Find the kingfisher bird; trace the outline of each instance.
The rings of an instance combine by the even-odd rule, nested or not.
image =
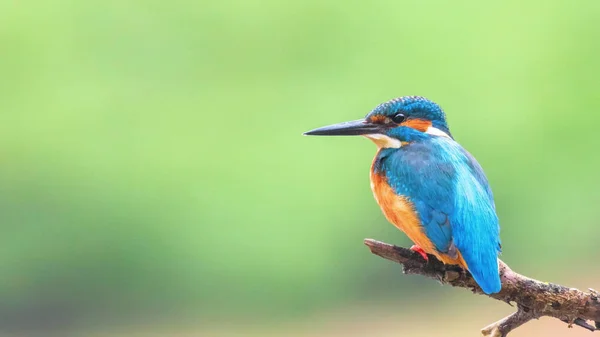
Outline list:
[[[481,166],[472,155],[456,142],[450,132],[445,113],[438,104],[419,96],[406,96],[390,100],[377,106],[363,119],[331,125],[308,131],[305,135],[345,136],[360,135],[370,139],[377,145],[378,150],[371,166],[370,178],[373,194],[387,220],[406,234],[416,244],[410,248],[419,253],[427,261],[430,253],[446,264],[458,265],[470,272],[477,283],[486,294],[498,293],[501,289],[498,259],[501,249],[499,233],[500,229],[493,196],[490,186]]]

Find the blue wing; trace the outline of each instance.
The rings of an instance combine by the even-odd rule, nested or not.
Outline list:
[[[497,256],[500,250],[499,229],[492,193],[482,169],[475,159],[455,141],[441,137],[433,137],[396,149],[381,150],[376,169],[385,172],[389,183],[397,193],[409,197],[415,206],[426,234],[439,252],[455,257],[457,250],[461,253],[475,279],[486,293],[492,293],[500,290],[500,282],[498,271]]]

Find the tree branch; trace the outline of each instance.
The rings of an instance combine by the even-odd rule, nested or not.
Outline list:
[[[535,318],[532,311],[526,311],[523,307],[518,307],[518,311],[496,322],[489,325],[481,330],[481,332],[484,336],[497,337],[505,337],[509,332],[527,322]]]
[[[480,330],[484,336],[499,337],[504,337],[512,330],[531,320],[544,316],[553,317],[567,323],[570,328],[573,324],[592,331],[600,330],[600,302],[598,292],[592,289],[587,293],[574,288],[570,288],[560,285],[538,281],[519,274],[510,269],[505,263],[499,260],[499,267],[502,285],[501,291],[495,294],[485,295],[469,273],[454,265],[445,265],[432,255],[428,255],[430,261],[426,261],[418,254],[408,249],[392,245],[371,239],[365,239],[364,243],[368,246],[372,253],[389,260],[402,264],[404,273],[420,275],[435,279],[444,284],[469,289],[477,294],[484,295],[508,303],[515,302],[518,308],[516,312]]]

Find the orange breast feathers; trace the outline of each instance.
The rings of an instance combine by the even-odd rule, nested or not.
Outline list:
[[[414,243],[422,248],[425,252],[433,255],[446,264],[456,264],[467,267],[460,253],[454,258],[442,253],[438,252],[434,245],[426,235],[422,226],[418,215],[413,205],[405,196],[397,195],[389,184],[384,174],[375,173],[372,167],[371,172],[371,187],[375,198],[386,218],[390,222],[407,235]]]
[[[411,202],[405,197],[396,194],[388,183],[385,175],[376,173],[371,169],[371,186],[375,198],[386,218],[390,222],[407,235],[413,242],[421,247],[427,253],[433,254],[435,251],[433,244],[427,237],[424,232],[417,214]]]

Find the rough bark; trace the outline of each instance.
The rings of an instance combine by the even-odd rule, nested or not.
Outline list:
[[[480,330],[484,336],[503,337],[526,322],[544,316],[554,317],[566,323],[570,326],[576,325],[592,331],[600,330],[600,302],[598,292],[592,289],[586,292],[556,284],[542,282],[516,273],[503,262],[499,260],[499,267],[502,285],[502,289],[499,293],[488,295],[483,292],[468,272],[455,265],[445,265],[432,255],[428,255],[428,261],[424,260],[422,256],[408,249],[369,239],[365,239],[364,243],[369,247],[372,253],[389,260],[402,264],[404,273],[422,275],[452,286],[470,289],[475,293],[508,303],[515,303],[517,307],[516,312]]]

